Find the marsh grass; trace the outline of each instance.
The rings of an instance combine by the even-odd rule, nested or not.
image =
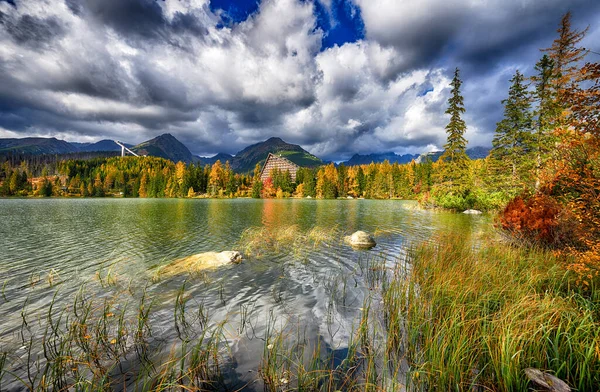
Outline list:
[[[413,390],[464,390],[474,388],[504,391],[528,389],[523,370],[529,366],[551,372],[579,390],[592,390],[600,384],[600,335],[599,302],[595,298],[585,297],[570,287],[571,277],[560,260],[541,250],[517,248],[499,244],[487,244],[476,251],[458,237],[441,237],[434,245],[430,243],[416,248],[412,253],[413,269],[410,279],[391,282],[407,295],[392,294],[388,299],[388,310],[395,313],[397,308],[406,317],[402,323],[390,322],[393,337],[406,333],[405,352],[411,365],[408,381]],[[397,348],[403,340],[394,338],[390,343],[391,348]]]
[[[266,254],[273,253],[291,253],[297,256],[301,256],[308,249],[333,242],[340,239],[338,227],[332,227],[328,228],[324,227],[316,226],[308,230],[303,230],[297,225],[290,225],[288,226],[274,228],[266,227],[252,227],[244,230],[238,243],[241,250],[245,257],[260,259]]]

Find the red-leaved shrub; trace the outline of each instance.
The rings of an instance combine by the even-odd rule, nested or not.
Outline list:
[[[500,216],[500,223],[503,229],[522,239],[541,245],[553,247],[563,245],[571,240],[571,236],[567,228],[569,219],[565,219],[565,211],[556,200],[548,196],[540,194],[525,198],[519,195],[511,201],[506,207]]]

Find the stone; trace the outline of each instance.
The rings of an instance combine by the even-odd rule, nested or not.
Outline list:
[[[171,276],[186,272],[192,273],[215,268],[233,263],[238,264],[242,262],[243,257],[241,253],[237,251],[224,251],[222,252],[206,252],[185,257],[174,261],[162,268],[158,273],[162,276]]]
[[[468,209],[463,212],[463,214],[477,215],[482,214],[482,212],[478,210],[472,209]]]
[[[349,236],[345,236],[345,241],[350,244],[354,248],[365,249],[369,249],[375,247],[376,243],[373,236],[363,231],[358,231]]]
[[[533,368],[528,368],[524,370],[527,377],[535,386],[535,390],[539,390],[549,392],[570,392],[571,390],[567,383],[553,375],[549,373]]]

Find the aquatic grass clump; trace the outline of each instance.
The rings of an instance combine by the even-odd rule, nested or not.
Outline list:
[[[525,368],[532,367],[551,372],[579,390],[591,390],[600,384],[600,336],[599,303],[572,290],[569,284],[572,278],[559,259],[542,250],[516,248],[501,244],[487,244],[476,250],[458,237],[440,237],[435,244],[429,243],[416,248],[411,255],[413,270],[410,279],[396,282],[406,294],[405,299],[394,296],[400,303],[386,306],[393,312],[398,305],[406,318],[405,323],[391,324],[392,336],[401,334],[406,326],[405,351],[411,365],[408,382],[411,387],[420,390],[463,390],[479,387],[502,391],[526,390],[528,385],[524,372]],[[392,339],[390,346],[394,348],[400,346],[398,339]]]
[[[173,310],[175,338],[167,342],[155,330],[152,324],[154,306],[144,289],[139,298],[127,297],[132,291],[118,290],[99,297],[88,291],[87,286],[81,286],[70,305],[58,308],[56,304],[57,290],[44,315],[29,313],[27,299],[21,312],[22,324],[16,340],[9,343],[21,348],[9,349],[0,353],[0,389],[37,391],[58,390],[87,390],[100,391],[123,390],[178,390],[184,387],[188,390],[215,390],[223,388],[222,369],[229,363],[230,353],[224,334],[225,319],[218,323],[211,322],[203,304],[198,304],[198,310],[189,305],[184,286],[178,291]],[[109,286],[101,285],[104,290]]]
[[[299,256],[308,248],[314,248],[320,245],[332,242],[338,237],[338,229],[334,226],[329,228],[318,226],[313,227],[308,230],[303,230],[297,225],[287,225],[289,226],[272,227],[252,227],[245,230],[242,234],[238,243],[238,248],[241,249],[244,256],[259,259],[267,253],[285,253],[290,252]]]

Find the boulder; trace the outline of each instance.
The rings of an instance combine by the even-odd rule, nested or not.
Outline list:
[[[527,377],[535,386],[535,390],[551,392],[570,392],[571,388],[564,381],[549,373],[533,368],[528,368],[524,370]]]
[[[350,244],[354,248],[365,249],[369,249],[375,247],[376,243],[373,237],[369,234],[363,231],[358,231],[349,236],[345,236],[345,241]]]
[[[242,261],[243,257],[241,253],[237,251],[224,251],[219,253],[215,252],[208,252],[192,255],[172,262],[160,270],[160,276],[170,276],[186,272],[192,273],[215,268],[232,263],[238,264]]]
[[[482,214],[482,212],[478,210],[472,209],[468,209],[463,212],[463,214],[477,215]]]

